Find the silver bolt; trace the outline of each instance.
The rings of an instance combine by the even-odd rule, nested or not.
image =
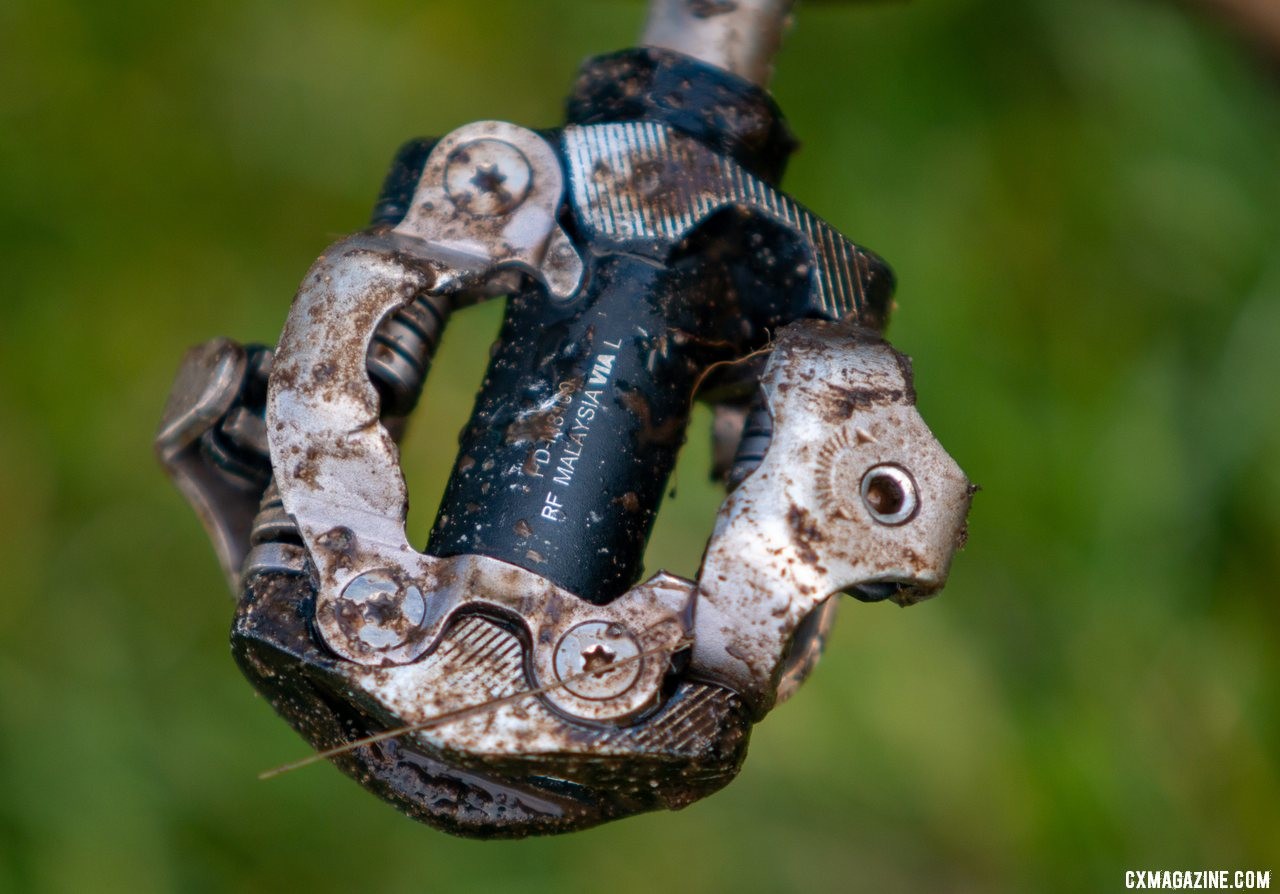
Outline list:
[[[335,607],[339,627],[349,640],[375,650],[386,650],[402,645],[424,620],[426,612],[425,600],[420,590],[414,585],[403,585],[386,571],[371,571],[357,577],[348,584],[337,601]]]
[[[518,148],[502,140],[486,138],[467,143],[453,150],[446,161],[444,176],[445,189],[450,199],[459,210],[475,216],[486,217],[509,213],[521,204],[529,192],[533,177],[533,171],[527,158]]]
[[[554,666],[557,677],[572,694],[588,700],[605,700],[622,695],[636,683],[641,671],[641,661],[635,659],[641,653],[638,643],[620,624],[601,621],[589,621],[576,626],[563,636],[556,649]]]
[[[874,520],[886,526],[902,525],[914,517],[919,507],[919,500],[915,483],[910,474],[902,467],[892,464],[882,464],[873,467],[865,473],[861,482],[860,493],[863,504]]]

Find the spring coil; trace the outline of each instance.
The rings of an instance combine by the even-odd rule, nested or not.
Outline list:
[[[730,492],[737,488],[746,478],[756,470],[763,461],[773,436],[773,421],[762,392],[758,392],[748,411],[734,458],[727,477],[726,486]]]
[[[438,346],[441,334],[451,309],[450,299],[446,296],[423,294],[388,318],[380,325],[370,345],[367,361],[369,373],[379,391],[382,401],[382,415],[395,417],[408,415],[417,404],[433,356]]]
[[[302,543],[297,528],[291,517],[286,512],[274,478],[273,477],[262,496],[250,533],[250,543],[254,546],[270,542]]]

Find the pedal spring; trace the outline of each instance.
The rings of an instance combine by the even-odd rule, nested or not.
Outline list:
[[[416,406],[433,356],[437,348],[442,331],[451,309],[450,299],[445,296],[423,294],[382,323],[371,342],[367,362],[369,372],[382,397],[382,416],[406,416]]]
[[[254,546],[272,542],[302,543],[296,526],[284,508],[280,494],[273,477],[263,494],[258,513],[255,517],[250,535],[250,543]]]
[[[736,489],[763,461],[773,436],[773,424],[772,417],[765,403],[762,392],[753,401],[747,414],[733,462],[728,474],[726,487],[730,491]]]

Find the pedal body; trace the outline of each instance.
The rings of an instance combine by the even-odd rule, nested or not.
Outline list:
[[[506,837],[571,830],[651,809],[681,807],[724,786],[740,769],[752,724],[793,691],[817,661],[840,592],[906,604],[940,590],[963,533],[972,487],[917,414],[909,361],[881,339],[894,283],[887,267],[776,188],[792,142],[774,102],[754,85],[679,54],[645,48],[587,62],[569,105],[569,123],[553,132],[485,120],[407,147],[396,160],[369,228],[330,247],[305,277],[274,351],[217,339],[188,354],[156,441],[161,459],[204,520],[238,600],[231,640],[239,667],[287,721],[346,773],[409,815],[458,834]],[[505,318],[427,546],[419,551],[404,534],[407,497],[397,446],[451,313],[492,295],[508,294]],[[660,573],[640,582],[642,554],[696,399],[714,405],[728,494],[695,580]]]

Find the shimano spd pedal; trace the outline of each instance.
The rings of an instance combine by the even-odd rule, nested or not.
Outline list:
[[[647,810],[682,807],[726,785],[740,769],[752,724],[791,693],[816,662],[840,592],[906,604],[940,590],[963,534],[972,487],[917,414],[909,361],[882,339],[894,281],[888,268],[777,188],[793,140],[763,82],[786,3],[744,2],[695,16],[684,3],[656,2],[644,47],[587,61],[574,86],[564,127],[539,132],[496,120],[467,124],[436,140],[414,140],[399,153],[368,228],[329,247],[306,274],[275,348],[213,340],[187,354],[156,441],[161,459],[206,525],[238,602],[231,635],[235,659],[249,680],[308,742],[354,779],[411,816],[460,835],[510,836],[567,831]],[[494,295],[507,295],[504,321],[426,548],[413,546],[404,534],[407,499],[397,446],[451,313]],[[640,582],[644,548],[696,398],[714,406],[718,470],[729,488],[695,581],[662,572]],[[703,33],[749,13],[759,36],[746,48]]]

